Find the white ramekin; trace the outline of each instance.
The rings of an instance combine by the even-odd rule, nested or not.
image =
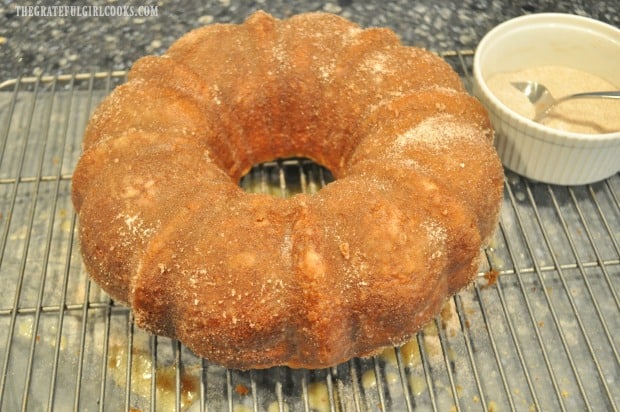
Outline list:
[[[496,133],[496,147],[504,165],[508,168],[531,179],[552,184],[575,185],[595,182],[611,176],[620,170],[620,132],[601,134],[585,134],[566,132],[541,125],[514,112],[500,101],[488,88],[485,80],[498,73],[516,71],[535,66],[546,65],[561,65],[595,74],[620,88],[620,30],[610,25],[588,18],[569,14],[543,13],[514,18],[498,25],[486,34],[478,46],[474,58],[474,93],[487,108]]]

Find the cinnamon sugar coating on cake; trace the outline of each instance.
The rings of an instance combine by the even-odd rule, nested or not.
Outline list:
[[[332,366],[356,356],[369,356],[386,346],[404,343],[440,310],[444,301],[469,283],[476,274],[480,249],[496,228],[503,187],[503,170],[492,145],[493,136],[488,118],[480,103],[466,93],[457,74],[442,59],[424,50],[402,46],[393,31],[376,28],[364,30],[343,18],[323,13],[308,13],[281,21],[259,11],[241,25],[210,25],[185,34],[162,57],[148,56],[135,63],[127,83],[115,89],[96,110],[84,134],[84,152],[73,175],[72,198],[79,217],[82,254],[89,274],[111,297],[132,307],[137,325],[152,333],[179,339],[195,353],[223,366],[245,369],[285,365],[302,369]],[[337,179],[313,195],[302,194],[286,199],[242,192],[237,182],[254,164],[293,155],[311,158],[331,170]]]

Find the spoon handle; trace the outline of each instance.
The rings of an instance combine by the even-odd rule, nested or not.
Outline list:
[[[601,91],[599,92],[588,92],[575,94],[567,96],[557,99],[556,104],[562,101],[571,99],[584,98],[603,98],[616,99],[620,99],[620,91]]]
[[[543,110],[536,114],[533,120],[539,122],[542,118],[546,117],[552,108],[563,102],[567,100],[573,99],[588,98],[599,98],[620,99],[620,91],[601,91],[599,92],[589,92],[579,93],[562,97],[557,99],[554,103],[550,105]]]

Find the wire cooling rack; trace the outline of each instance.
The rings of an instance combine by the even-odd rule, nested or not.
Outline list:
[[[124,71],[9,80],[0,84],[0,403],[0,410],[131,410],[252,411],[523,410],[617,410],[620,403],[620,302],[617,294],[620,283],[620,174],[593,185],[567,188],[534,183],[507,171],[500,226],[488,250],[476,281],[453,298],[436,318],[410,342],[369,359],[355,359],[333,368],[312,371],[283,368],[243,372],[221,368],[193,355],[176,341],[149,336],[133,325],[130,311],[110,300],[87,276],[80,260],[75,217],[70,200],[71,175],[80,153],[82,133],[92,110],[111,89],[124,81]],[[316,191],[333,179],[328,171],[305,159],[284,159],[256,166],[241,182],[244,189],[282,196]],[[442,53],[468,83],[473,51]]]

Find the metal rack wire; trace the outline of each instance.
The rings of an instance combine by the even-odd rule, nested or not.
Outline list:
[[[620,301],[617,294],[620,283],[620,174],[594,185],[567,188],[533,183],[507,171],[500,227],[487,251],[477,281],[454,297],[436,319],[407,344],[370,359],[355,359],[331,369],[312,371],[282,368],[243,372],[221,368],[193,355],[176,341],[149,336],[133,326],[130,310],[113,303],[95,284],[91,284],[81,264],[75,219],[70,200],[71,173],[80,154],[81,135],[95,105],[125,78],[123,72],[14,79],[0,84],[0,287],[0,410],[152,410],[305,411],[394,410],[617,410],[620,403]],[[267,192],[280,196],[316,191],[332,179],[328,171],[304,159],[289,159],[256,166],[242,181],[245,190]],[[442,53],[468,82],[473,51]]]

